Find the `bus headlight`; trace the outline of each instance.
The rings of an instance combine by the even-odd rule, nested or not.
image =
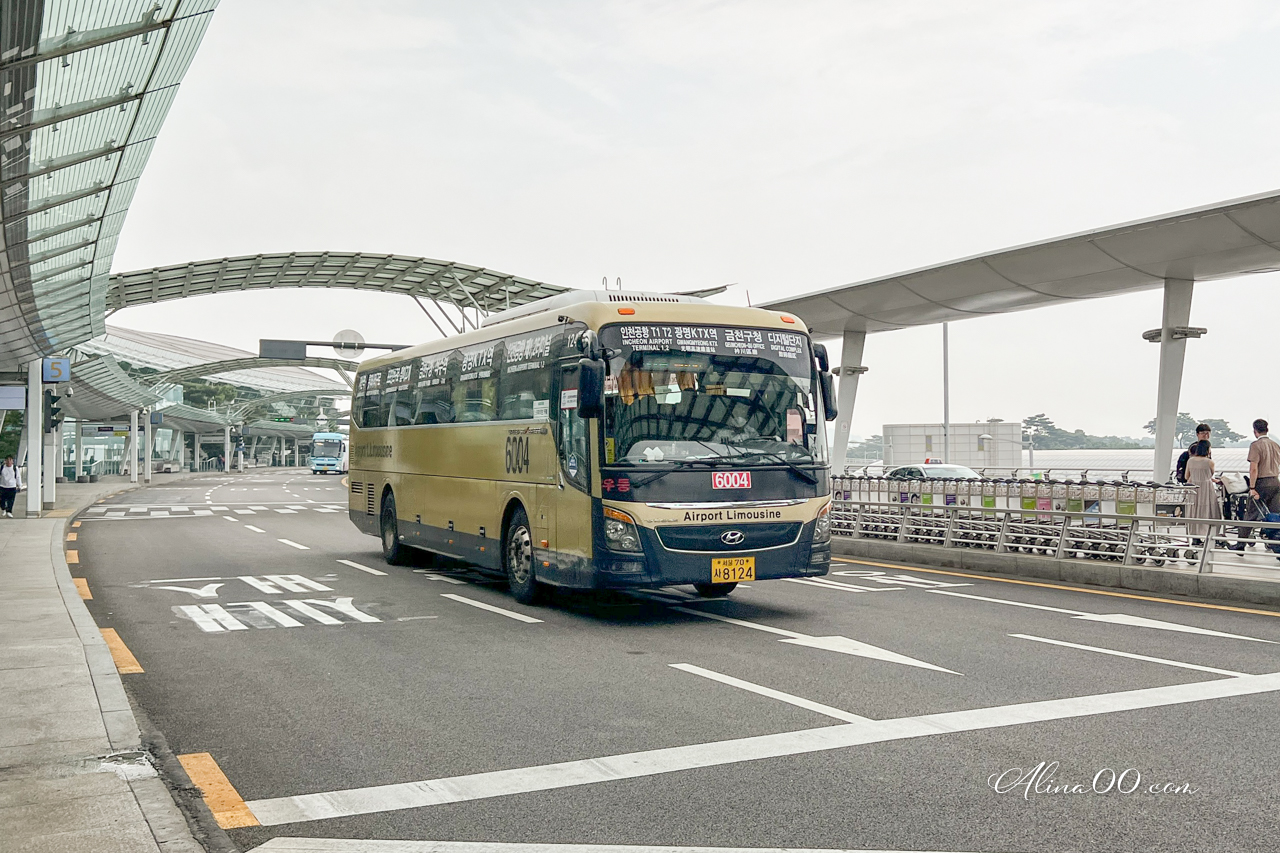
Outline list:
[[[816,544],[829,542],[831,535],[831,527],[830,512],[832,504],[829,501],[819,512],[815,522],[813,541]]]
[[[638,531],[633,518],[626,513],[606,506],[603,510],[604,518],[604,530],[607,545],[613,550],[633,552],[642,552]]]

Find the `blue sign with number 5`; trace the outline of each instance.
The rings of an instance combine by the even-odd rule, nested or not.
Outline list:
[[[71,377],[71,359],[66,357],[52,357],[43,359],[42,378],[43,383],[60,383],[69,381]]]

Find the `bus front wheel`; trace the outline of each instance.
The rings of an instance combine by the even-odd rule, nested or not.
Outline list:
[[[401,565],[405,563],[407,555],[407,547],[400,542],[398,531],[398,520],[394,494],[389,492],[383,500],[380,518],[380,529],[384,560],[391,565]]]
[[[517,507],[509,520],[504,536],[504,568],[513,597],[520,603],[528,605],[536,603],[541,593],[541,584],[537,581],[534,560],[533,538],[527,515],[523,508]]]
[[[728,596],[734,589],[737,585],[736,581],[727,583],[717,583],[695,584],[695,588],[699,596],[706,598],[715,598]]]

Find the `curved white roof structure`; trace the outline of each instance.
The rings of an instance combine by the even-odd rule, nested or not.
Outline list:
[[[117,239],[139,178],[182,79],[206,29],[218,0],[62,0],[0,0],[0,247],[0,371],[12,371],[31,359],[56,352],[103,333],[108,277]]]
[[[985,254],[770,302],[765,306],[797,314],[820,337],[838,337],[846,331],[878,332],[1160,288],[1167,279],[1205,281],[1280,270],[1280,192],[1270,192]]]

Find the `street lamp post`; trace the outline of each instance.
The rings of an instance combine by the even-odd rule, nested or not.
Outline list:
[[[984,442],[989,441],[1003,441],[1009,443],[1017,443],[1021,449],[1025,446],[1029,452],[1029,467],[1034,468],[1034,435],[1028,432],[1028,438],[1025,444],[1022,440],[1015,441],[1010,439],[997,438],[989,434],[984,433],[978,437]],[[1019,459],[1019,465],[1016,467],[1021,467],[1021,459]]]

